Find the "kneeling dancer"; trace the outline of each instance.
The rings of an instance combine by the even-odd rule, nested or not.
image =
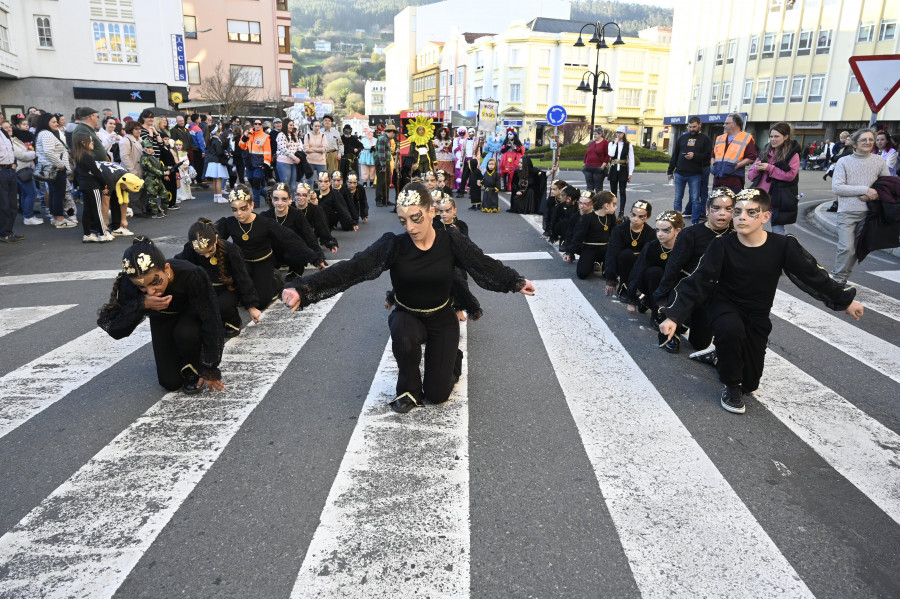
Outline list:
[[[517,292],[534,295],[534,286],[516,271],[485,255],[480,248],[454,228],[435,230],[433,223],[435,212],[430,192],[423,183],[409,183],[397,199],[397,213],[405,234],[385,233],[379,240],[349,260],[292,282],[284,289],[282,299],[292,310],[328,298],[364,280],[372,280],[389,270],[397,304],[389,317],[393,352],[399,368],[396,392],[398,397],[389,404],[395,412],[405,413],[427,401],[435,404],[447,401],[457,378],[454,372],[459,340],[459,321],[450,300],[454,278],[454,265],[459,264],[482,288],[499,292]],[[424,378],[419,372],[421,344],[425,344]]]

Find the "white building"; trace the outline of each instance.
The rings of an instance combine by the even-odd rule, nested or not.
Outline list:
[[[88,106],[101,110],[108,107],[118,116],[137,115],[144,107],[169,105],[169,93],[179,92],[187,97],[187,76],[184,58],[182,8],[180,0],[157,0],[153,2],[132,0],[0,0],[0,105],[7,116],[34,106],[50,111],[71,115],[77,106]]]
[[[515,20],[544,16],[561,19],[569,19],[571,6],[567,0],[496,0],[490,3],[479,0],[447,0],[428,5],[407,7],[394,17],[394,41],[385,50],[387,91],[385,105],[386,112],[394,114],[412,107],[410,83],[416,68],[416,55],[427,41],[446,41],[448,31],[454,27],[459,31],[478,31],[493,34],[503,31]]]
[[[315,51],[324,52],[331,52],[332,49],[332,45],[330,41],[320,39],[314,41],[314,47]]]
[[[479,38],[491,35],[486,33],[473,33],[469,32],[461,33],[454,27],[444,44],[441,55],[438,93],[439,99],[438,110],[455,110],[460,111],[477,110],[477,105],[473,105],[470,96],[467,91],[472,73],[471,57],[468,51],[471,43]]]
[[[362,138],[363,134],[363,128],[368,126],[368,120],[366,116],[355,112],[341,119],[341,131],[343,127],[348,125],[352,128],[352,133]]]
[[[365,103],[365,115],[371,115],[386,114],[385,109],[385,103],[386,83],[383,81],[376,81],[368,80],[365,85],[364,95]]]

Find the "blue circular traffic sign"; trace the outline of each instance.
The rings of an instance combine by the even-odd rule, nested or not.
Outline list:
[[[555,126],[559,126],[565,123],[567,116],[565,109],[559,105],[555,105],[550,107],[547,113],[547,120],[550,125]]]

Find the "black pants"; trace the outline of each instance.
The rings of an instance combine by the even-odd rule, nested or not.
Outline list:
[[[605,258],[607,244],[595,246],[589,245],[583,245],[582,250],[579,256],[576,266],[576,274],[579,279],[587,279],[594,271],[594,263],[602,264]]]
[[[168,181],[163,178],[162,182],[167,192],[169,193],[168,200],[165,205],[166,208],[176,205],[178,183],[177,174],[171,174]]]
[[[98,189],[92,189],[86,188],[82,189],[83,199],[82,225],[84,236],[93,233],[101,235],[105,232],[104,219],[102,215],[102,192]]]
[[[202,343],[201,334],[201,323],[198,315],[190,311],[181,314],[169,315],[163,314],[150,316],[150,324],[152,344],[157,370],[158,382],[169,391],[179,390],[183,384],[182,369],[189,365],[198,370]]]
[[[375,184],[376,188],[376,196],[375,200],[376,206],[385,206],[389,200],[390,178],[390,169],[386,169],[377,171]]]
[[[627,284],[631,273],[637,258],[633,251],[627,248],[619,251],[616,255],[616,267],[619,280],[622,284]]]
[[[239,330],[242,323],[238,308],[239,298],[236,290],[229,290],[223,285],[217,285],[213,287],[216,290],[220,315],[226,331],[230,328]]]
[[[197,183],[205,181],[205,177],[204,162],[203,153],[199,150],[193,150],[192,163],[197,173]]]
[[[450,305],[432,314],[415,314],[396,308],[389,317],[393,353],[399,368],[396,390],[397,397],[408,392],[418,400],[426,400],[430,403],[442,403],[448,400],[454,384],[461,371],[462,354],[459,350],[459,320]],[[424,379],[419,370],[422,353],[421,345],[425,343],[424,368]]]
[[[120,228],[123,211],[127,211],[127,205],[123,205],[119,204],[118,196],[114,190],[111,190],[109,194],[110,220],[110,229],[114,230]]]
[[[659,311],[657,304],[653,301],[652,294],[658,287],[664,273],[664,269],[659,266],[650,266],[644,270],[639,279],[638,285],[638,289],[628,291],[636,296],[641,291],[644,295],[644,304],[649,307],[655,319],[658,319]]]
[[[274,258],[271,256],[258,262],[245,261],[249,275],[253,283],[259,299],[258,309],[263,310],[271,303],[282,290],[282,286],[276,280],[276,276],[274,266]]]
[[[719,300],[711,303],[708,308],[714,334],[718,362],[717,367],[720,380],[725,385],[741,385],[746,393],[757,390],[762,375],[767,341],[773,325],[767,315],[757,315],[745,313],[731,303]]]
[[[624,214],[625,206],[627,202],[626,188],[628,181],[628,165],[621,165],[617,168],[612,166],[609,171],[609,180],[612,193],[618,198],[618,213],[620,217]]]
[[[688,340],[694,349],[701,350],[706,348],[712,343],[713,335],[713,330],[707,304],[704,304],[697,307],[686,320],[682,325],[689,328]],[[675,301],[676,293],[674,289],[670,293],[667,305],[670,305]],[[679,334],[684,330],[679,326],[678,332]]]

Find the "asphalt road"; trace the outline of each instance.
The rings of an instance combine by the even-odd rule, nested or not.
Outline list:
[[[486,311],[483,320],[465,325],[466,372],[449,404],[397,416],[383,408],[393,379],[383,298],[388,276],[356,286],[326,305],[289,317],[280,305],[226,346],[225,395],[189,397],[165,393],[156,383],[151,348],[136,337],[131,348],[96,335],[96,310],[109,295],[109,279],[70,280],[73,274],[118,269],[126,240],[83,246],[80,228],[16,227],[28,240],[0,252],[0,597],[592,597],[744,596],[893,597],[900,595],[900,366],[900,260],[880,254],[867,259],[851,276],[869,310],[859,323],[814,302],[782,277],[762,388],[741,417],[720,409],[714,369],[659,350],[645,317],[630,317],[622,304],[605,296],[600,279],[579,280],[524,216],[468,212],[460,202],[472,239],[490,254],[518,253],[506,262],[536,283],[535,299],[474,289]],[[134,220],[132,230],[155,238],[167,256],[179,250],[194,218],[224,216],[229,210],[203,193],[164,220]],[[370,189],[371,220],[356,233],[336,233],[342,247],[335,258],[346,259],[398,224],[386,208],[375,208]],[[671,206],[672,190],[662,174],[635,175],[627,200],[650,200],[656,212]],[[804,219],[788,229],[830,270],[835,240]],[[818,172],[800,174],[806,210],[830,195]],[[25,275],[63,273],[28,283]],[[580,172],[562,176],[581,184]]]

